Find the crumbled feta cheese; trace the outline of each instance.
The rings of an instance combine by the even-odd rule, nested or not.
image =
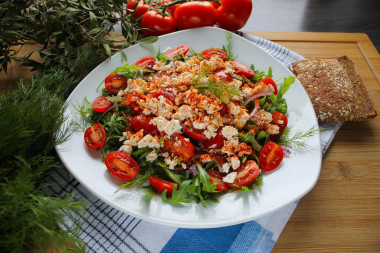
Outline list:
[[[174,169],[177,164],[177,160],[179,159],[171,159],[170,157],[166,157],[164,160],[167,165],[168,165],[170,170],[174,170]]]
[[[231,168],[231,164],[227,162],[228,163],[224,163],[222,166],[222,168],[219,168],[220,172],[228,173],[229,171],[230,166]]]
[[[224,137],[228,140],[230,140],[232,137],[237,135],[238,134],[238,130],[232,126],[225,126],[224,128],[223,126],[222,133],[223,137]]]
[[[149,134],[145,136],[137,143],[138,148],[142,148],[146,147],[153,148],[159,148],[160,146],[158,137],[153,137],[153,136]]]
[[[241,163],[238,157],[239,156],[234,155],[236,156],[231,157],[230,162],[233,169],[234,171],[235,169],[236,171],[237,167],[238,169]]]
[[[223,177],[222,181],[223,179],[223,182],[229,183],[233,183],[237,175],[237,172],[232,172],[230,173],[224,177]]]
[[[182,129],[181,125],[179,120],[174,119],[170,120],[170,121],[161,116],[160,116],[151,120],[150,123],[151,123],[157,126],[157,127],[160,132],[164,132],[169,136],[170,136],[175,133],[180,133]]]
[[[156,160],[158,157],[158,153],[157,155],[156,150],[153,150],[153,151],[149,153],[146,157],[146,159],[148,162],[152,162]]]

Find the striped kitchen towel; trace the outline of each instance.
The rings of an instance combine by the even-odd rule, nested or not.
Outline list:
[[[52,172],[50,180],[54,183],[49,187],[50,193],[64,198],[69,193],[75,193],[75,200],[86,200],[90,203],[82,216],[67,216],[67,226],[80,225],[80,237],[85,243],[87,247],[87,252],[213,252],[217,253],[228,252],[270,252],[278,239],[280,234],[299,202],[292,203],[286,207],[264,217],[246,223],[225,227],[205,229],[187,229],[161,225],[141,220],[117,210],[96,197],[84,188],[67,170],[62,169]],[[276,58],[287,67],[291,67],[291,63],[305,58],[285,48],[270,41],[244,33],[238,34],[253,42]],[[322,149],[324,154],[342,123],[331,123],[320,125],[323,129],[321,133]]]

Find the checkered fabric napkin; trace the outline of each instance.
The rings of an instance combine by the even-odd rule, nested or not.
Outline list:
[[[68,213],[66,226],[80,225],[80,237],[86,244],[88,252],[213,252],[217,253],[228,252],[270,252],[297,205],[298,201],[291,204],[284,208],[264,217],[245,223],[226,227],[205,229],[185,229],[155,224],[138,219],[115,209],[96,197],[88,191],[64,169],[55,171],[51,173],[52,184],[49,189],[50,193],[64,198],[69,193],[74,193],[77,200],[86,200],[90,202],[83,216],[72,216]],[[285,48],[270,41],[240,32],[239,35],[253,42],[276,58],[287,67],[290,67],[292,62],[298,61],[304,58]],[[332,123],[320,125],[324,129],[321,133],[322,148],[324,154],[342,123]]]

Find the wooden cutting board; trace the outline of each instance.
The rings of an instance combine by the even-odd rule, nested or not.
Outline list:
[[[344,123],[334,139],[329,149],[323,158],[322,168],[319,180],[313,190],[302,199],[284,229],[273,249],[273,253],[284,252],[380,252],[380,115],[374,119],[362,122]],[[376,110],[380,114],[380,58],[379,54],[366,34],[310,33],[249,32],[254,35],[273,41],[307,58],[318,57],[334,57],[346,55],[353,60],[362,79],[375,105]]]

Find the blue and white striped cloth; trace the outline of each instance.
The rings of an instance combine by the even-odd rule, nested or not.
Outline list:
[[[51,179],[53,183],[49,188],[50,192],[63,198],[73,191],[76,200],[86,200],[90,202],[84,215],[75,217],[67,216],[67,226],[80,225],[80,237],[85,243],[87,247],[87,252],[213,252],[217,253],[228,252],[270,252],[278,239],[281,232],[292,214],[298,203],[297,201],[278,211],[267,216],[245,223],[226,227],[205,229],[185,229],[155,224],[141,220],[117,210],[100,200],[88,191],[74,178],[65,169],[52,172]],[[305,58],[273,42],[244,33],[238,33],[243,37],[252,41],[272,55],[287,67],[291,67],[291,63]],[[322,149],[324,154],[342,123],[331,123],[320,125],[324,129],[321,133]]]

